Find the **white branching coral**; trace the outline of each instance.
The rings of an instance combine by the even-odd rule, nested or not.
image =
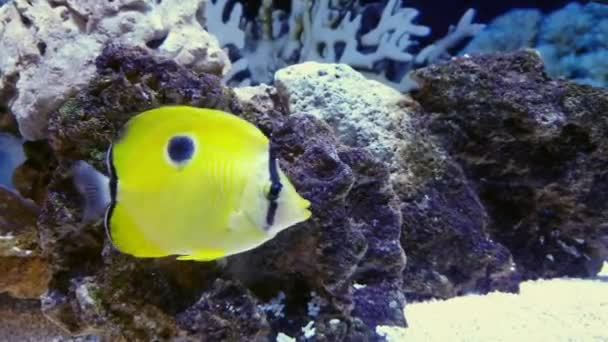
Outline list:
[[[204,12],[204,25],[207,31],[214,33],[222,46],[226,46],[231,44],[237,48],[243,49],[245,44],[245,32],[240,29],[240,24],[243,13],[243,9],[241,4],[235,3],[233,8],[230,13],[227,21],[223,20],[225,1],[221,0],[206,0]]]
[[[310,61],[347,64],[368,76],[404,91],[410,89],[412,85],[405,72],[393,80],[379,64],[386,61],[397,63],[406,71],[448,56],[448,50],[466,38],[476,35],[485,26],[473,23],[475,11],[469,8],[456,26],[452,26],[445,37],[417,52],[418,39],[430,33],[430,28],[414,23],[419,13],[415,8],[401,7],[399,0],[388,0],[375,27],[365,33],[362,24],[365,13],[359,6],[352,5],[346,9],[337,5],[331,0],[292,0],[290,13],[272,9],[272,1],[263,1],[257,20],[252,21],[236,20],[242,13],[241,4],[234,5],[228,21],[224,22],[222,16],[227,0],[209,0],[209,6],[214,8],[205,12],[215,17],[207,19],[209,31],[217,35],[220,42],[240,48],[240,58],[234,62],[233,69],[226,78],[236,85],[248,85],[252,83],[272,83],[275,71],[287,65]],[[246,73],[245,82],[233,82]]]
[[[468,9],[464,14],[456,26],[450,26],[448,34],[437,42],[426,47],[416,56],[416,63],[432,62],[438,59],[447,53],[448,50],[459,43],[466,38],[474,36],[482,30],[484,29],[485,25],[473,23],[473,18],[476,12],[472,9]]]

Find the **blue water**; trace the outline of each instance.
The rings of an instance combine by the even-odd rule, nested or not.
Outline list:
[[[12,179],[13,170],[24,161],[25,157],[21,145],[21,140],[11,135],[4,133],[0,133],[0,185],[10,188],[13,188]]]

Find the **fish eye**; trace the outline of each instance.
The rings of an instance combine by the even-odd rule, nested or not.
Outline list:
[[[194,153],[195,149],[195,144],[193,140],[190,136],[182,135],[178,135],[172,137],[169,141],[167,148],[167,154],[170,160],[174,164],[181,165],[185,163],[191,159]]]

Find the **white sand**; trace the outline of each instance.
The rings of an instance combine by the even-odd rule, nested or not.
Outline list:
[[[386,333],[390,341],[453,342],[465,341],[470,342],[535,341],[582,341],[608,341],[608,263],[604,263],[603,271],[598,278],[592,280],[570,279],[557,279],[522,283],[520,294],[493,293],[486,295],[473,295],[455,298],[443,301],[433,301],[409,304],[405,310],[409,326],[405,329],[401,328],[379,327],[377,331]]]

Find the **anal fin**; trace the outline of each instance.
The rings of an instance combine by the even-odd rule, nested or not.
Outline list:
[[[177,257],[177,260],[183,260],[206,261],[210,261],[224,257],[226,255],[225,251],[218,249],[202,249],[190,255],[185,255]]]

